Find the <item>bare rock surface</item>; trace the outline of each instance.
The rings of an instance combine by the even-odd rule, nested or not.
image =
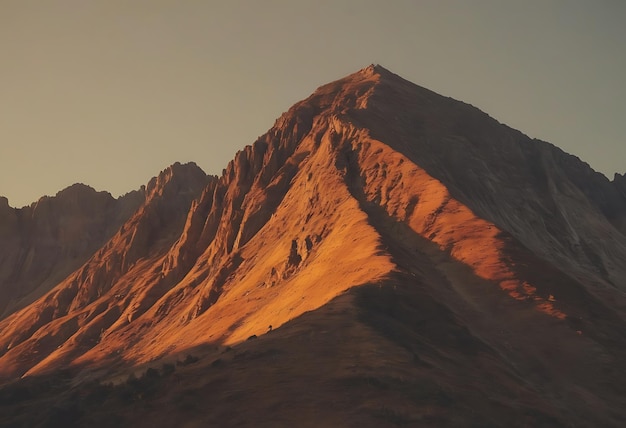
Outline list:
[[[84,184],[76,184],[61,191],[53,197],[45,196],[29,206],[18,209],[10,208],[5,197],[0,200],[0,297],[0,315],[3,317],[20,308],[26,306],[58,284],[64,278],[86,261],[88,257],[104,244],[138,207],[143,197],[143,191],[131,192],[117,199],[106,192],[98,192]]]

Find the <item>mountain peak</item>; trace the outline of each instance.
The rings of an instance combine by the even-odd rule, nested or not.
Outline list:
[[[360,70],[361,73],[367,76],[377,75],[382,76],[390,77],[394,76],[403,80],[402,78],[388,69],[381,65],[372,63],[368,66]]]
[[[374,64],[323,86],[281,116],[268,132],[236,154],[220,178],[207,176],[197,165],[175,163],[151,180],[139,198],[131,198],[132,214],[119,204],[68,204],[64,198],[43,201],[39,218],[25,236],[11,235],[26,216],[10,216],[0,247],[10,254],[0,265],[0,304],[9,291],[14,301],[30,291],[28,306],[15,303],[0,322],[0,381],[24,375],[31,378],[68,367],[75,371],[90,370],[93,377],[78,375],[68,403],[77,398],[84,426],[112,408],[124,416],[125,425],[173,425],[180,421],[159,420],[163,415],[195,425],[271,426],[276,416],[289,425],[297,425],[305,408],[318,419],[311,424],[339,426],[350,420],[363,427],[431,420],[436,425],[548,425],[623,426],[623,389],[625,368],[626,200],[621,175],[612,182],[599,178],[581,160],[501,124],[474,107],[420,87]],[[172,362],[192,351],[198,365],[177,368],[176,376],[152,375],[109,388],[104,401],[88,391],[150,367]],[[9,412],[28,416],[27,406],[65,407],[64,397],[50,397],[41,400],[9,405]],[[193,412],[184,400],[208,403],[215,412]],[[78,184],[60,194],[96,192]],[[84,238],[103,230],[112,232],[93,237],[93,245],[83,246]],[[336,406],[337,400],[348,395],[354,406]],[[263,400],[252,399],[261,388],[269,392]],[[88,386],[79,380],[104,375]],[[42,425],[15,420],[7,425]],[[149,395],[134,387],[150,385]]]
[[[94,188],[88,185],[81,183],[75,183],[63,189],[56,194],[56,196],[61,196],[65,194],[80,193],[95,193],[96,191]]]
[[[148,199],[154,196],[154,194],[163,194],[166,190],[171,188],[173,192],[177,192],[181,190],[186,191],[188,185],[194,183],[192,187],[196,186],[206,181],[207,177],[205,172],[194,162],[190,162],[182,164],[176,161],[175,163],[162,170],[159,175],[151,179],[146,188],[146,194]]]
[[[358,73],[365,75],[363,76],[381,75],[390,72],[382,66],[381,65],[373,63],[362,69],[357,72]]]

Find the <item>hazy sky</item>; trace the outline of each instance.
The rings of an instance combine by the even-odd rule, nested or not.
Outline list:
[[[614,172],[626,173],[626,0],[492,0],[335,1],[274,0],[240,1],[142,0],[0,0],[0,195],[8,196],[11,206],[23,206],[79,181],[116,195],[138,188],[174,161],[195,161],[208,173],[219,174],[236,151],[249,144],[273,125],[275,119],[295,102],[308,96],[317,87],[376,62],[405,78],[437,92],[473,104],[495,118],[535,138],[546,140],[578,156],[611,178]]]

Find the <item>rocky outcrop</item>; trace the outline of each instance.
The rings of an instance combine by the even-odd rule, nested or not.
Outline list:
[[[622,195],[623,198],[626,198],[626,174],[621,175],[621,174],[616,173],[612,182],[618,193]],[[614,223],[619,230],[620,230],[622,234],[626,235],[626,210],[617,210],[614,214]]]
[[[613,184],[614,182],[614,184],[620,192],[624,194],[626,190],[626,174],[622,174],[616,173],[614,176]]]

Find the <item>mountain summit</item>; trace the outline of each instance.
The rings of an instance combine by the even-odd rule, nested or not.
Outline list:
[[[8,400],[7,411],[53,403],[59,413],[14,414],[8,423],[41,423],[57,416],[88,426],[200,424],[222,426],[571,426],[620,426],[625,418],[626,305],[626,200],[623,176],[610,181],[574,156],[503,125],[476,108],[412,84],[380,66],[373,65],[320,88],[283,114],[267,133],[235,155],[220,177],[208,176],[193,164],[176,164],[160,173],[130,202],[118,205],[106,196],[98,196],[109,210],[95,221],[80,202],[85,189],[69,189],[45,204],[86,221],[60,221],[62,214],[40,214],[39,206],[22,211],[0,206],[0,232],[11,235],[19,224],[31,224],[36,217],[55,220],[53,230],[29,226],[31,241],[53,243],[69,250],[41,258],[51,266],[63,266],[45,277],[35,269],[19,236],[2,242],[1,266],[10,266],[11,275],[0,276],[3,299],[37,290],[27,305],[7,305],[0,326],[0,376],[7,392],[55,379],[64,393],[50,387],[28,397],[26,404]],[[88,244],[76,247],[86,229],[99,232]],[[171,376],[174,361],[185,362]],[[81,411],[67,404],[79,400]],[[90,402],[94,393],[105,397]]]

